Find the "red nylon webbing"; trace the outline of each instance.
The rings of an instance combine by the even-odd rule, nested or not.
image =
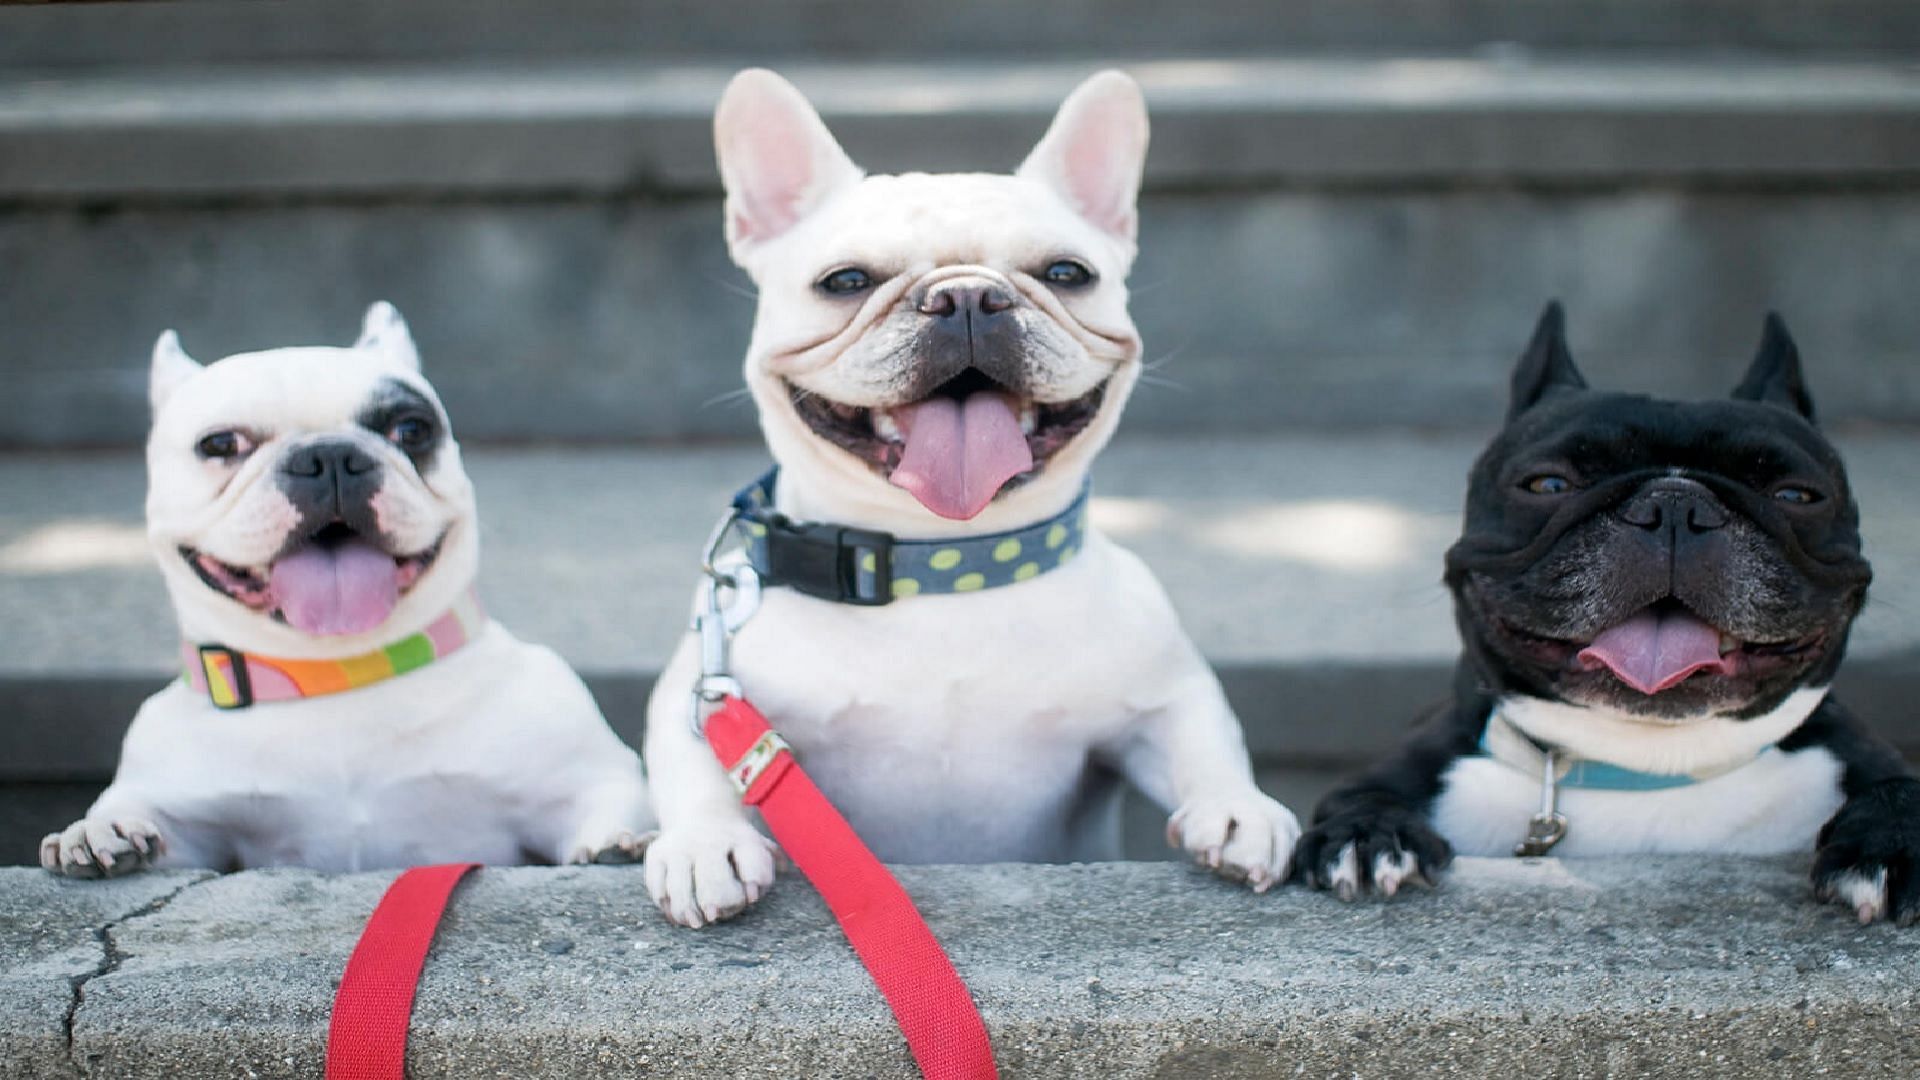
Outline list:
[[[774,838],[822,896],[890,1007],[924,1076],[932,1080],[982,1080],[998,1076],[987,1031],[963,981],[907,894],[792,758],[783,750],[746,791],[744,802],[758,806]],[[723,768],[730,769],[770,728],[764,717],[750,703],[731,697],[706,721],[706,737]]]
[[[457,863],[407,869],[393,881],[374,910],[349,959],[336,994],[330,1024],[325,1070],[326,1080],[403,1080],[408,1032],[416,988],[424,962],[452,890],[479,863]]]

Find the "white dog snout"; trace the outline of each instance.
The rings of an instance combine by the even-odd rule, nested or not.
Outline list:
[[[940,319],[986,317],[998,315],[1014,307],[1018,302],[1017,295],[1009,285],[997,280],[980,276],[969,276],[944,280],[924,291],[916,306],[921,313]]]

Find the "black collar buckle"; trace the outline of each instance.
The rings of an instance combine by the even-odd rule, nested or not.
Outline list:
[[[247,708],[255,704],[244,654],[222,645],[199,645],[197,649],[203,677],[207,682],[209,699],[218,708],[225,710],[237,710]],[[223,701],[217,690],[216,675],[220,674],[213,661],[222,656],[228,661],[227,672],[233,696],[231,701]]]
[[[807,595],[858,606],[884,606],[892,601],[892,551],[896,540],[891,533],[829,524],[795,523],[783,515],[768,513],[759,520],[765,527],[766,566],[763,576],[769,585],[785,585]]]

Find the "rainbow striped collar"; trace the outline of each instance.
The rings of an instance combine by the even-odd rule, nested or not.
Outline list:
[[[207,695],[216,707],[229,710],[246,708],[256,703],[285,701],[327,695],[370,685],[419,669],[458,650],[479,634],[488,622],[475,590],[469,590],[455,606],[425,629],[378,650],[358,656],[328,660],[284,659],[244,653],[216,644],[182,644],[186,683]]]

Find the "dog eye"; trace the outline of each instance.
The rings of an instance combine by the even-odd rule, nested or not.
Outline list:
[[[387,439],[405,452],[415,452],[425,449],[433,441],[434,429],[430,420],[417,416],[408,416],[395,421],[386,434]]]
[[[826,293],[837,296],[852,295],[872,287],[873,281],[869,273],[858,267],[845,267],[829,273],[818,282],[817,287]]]
[[[1570,479],[1556,474],[1537,474],[1522,482],[1522,487],[1529,492],[1542,495],[1555,495],[1567,493],[1575,487]]]
[[[1795,505],[1811,505],[1822,501],[1823,496],[1817,492],[1807,487],[1796,485],[1786,485],[1774,490],[1772,497],[1776,500]]]
[[[1093,270],[1084,263],[1076,259],[1062,259],[1052,263],[1047,267],[1042,276],[1048,284],[1061,287],[1075,287],[1087,285],[1094,280]]]
[[[254,448],[254,443],[241,432],[230,430],[211,432],[199,439],[195,445],[195,451],[202,459],[226,461],[242,457]]]

